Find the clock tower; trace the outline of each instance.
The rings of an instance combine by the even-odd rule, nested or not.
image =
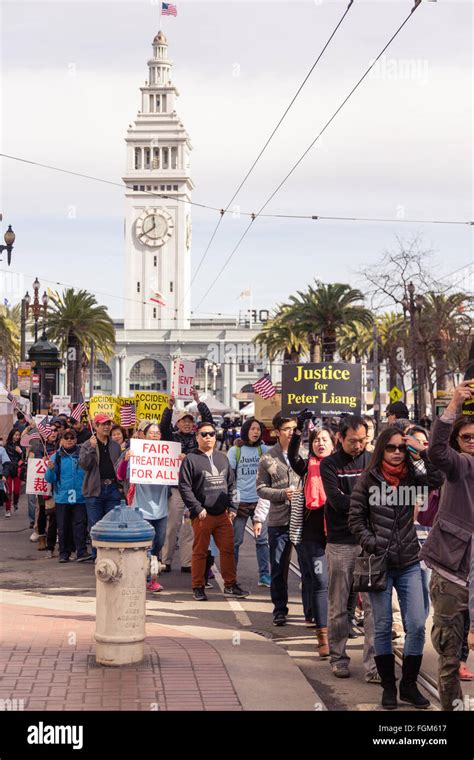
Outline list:
[[[175,109],[175,101],[179,94],[171,79],[172,62],[168,59],[168,45],[166,36],[160,31],[152,42],[153,56],[148,62],[148,78],[141,90],[142,106],[133,125],[127,131],[126,143],[127,147],[126,191],[125,242],[126,247],[125,330],[190,329],[190,291],[191,195],[194,185],[189,173],[191,144],[189,137]]]

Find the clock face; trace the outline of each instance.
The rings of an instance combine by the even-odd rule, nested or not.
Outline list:
[[[151,208],[145,210],[138,218],[136,222],[135,232],[138,242],[149,247],[160,247],[172,237],[174,225],[172,218],[166,210],[161,208]]]

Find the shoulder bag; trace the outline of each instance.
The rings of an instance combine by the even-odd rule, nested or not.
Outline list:
[[[399,512],[397,512],[392,528],[388,544],[386,549],[383,554],[379,555],[363,553],[355,560],[354,576],[352,590],[358,592],[380,592],[385,590],[387,586],[387,577],[388,555],[397,522],[398,522]]]

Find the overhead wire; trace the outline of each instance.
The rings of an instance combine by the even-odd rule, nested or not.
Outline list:
[[[238,242],[229,255],[220,270],[207,289],[204,295],[199,302],[197,309],[207,297],[227,267],[256,220],[291,176],[342,109],[365,79],[381,57],[411,18],[421,3],[417,0],[408,17],[402,23],[367,69],[318,134],[276,188],[271,194],[257,213],[253,214],[250,222]]]

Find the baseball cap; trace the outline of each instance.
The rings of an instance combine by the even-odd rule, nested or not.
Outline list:
[[[102,424],[108,422],[113,422],[112,418],[108,415],[103,413],[99,413],[94,416],[93,423],[96,424]]]
[[[193,422],[194,421],[194,417],[192,413],[188,411],[184,410],[183,410],[177,415],[176,419],[176,423],[186,418],[190,418]]]
[[[402,401],[398,401],[390,404],[386,407],[386,415],[392,414],[396,416],[397,418],[402,419],[409,418],[409,412],[407,407]]]

